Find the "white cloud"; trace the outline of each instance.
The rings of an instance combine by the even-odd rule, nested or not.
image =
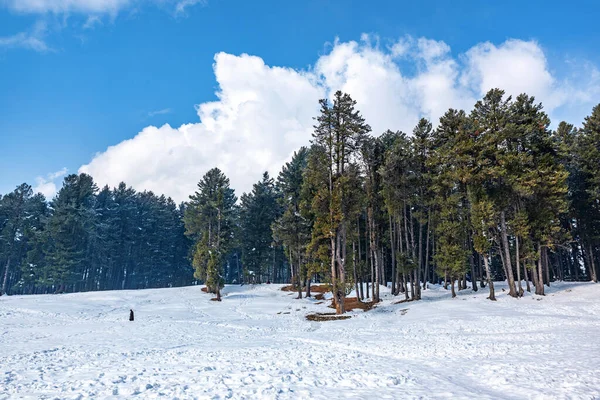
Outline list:
[[[0,3],[11,10],[22,13],[36,14],[53,13],[57,14],[68,13],[97,14],[112,14],[116,13],[125,7],[133,3],[133,0],[3,0]]]
[[[546,57],[537,42],[526,42],[518,40],[509,40],[498,46],[488,42],[476,45],[466,53],[468,68],[463,77],[463,83],[471,88],[480,95],[495,87],[503,88],[509,94],[516,95],[522,92],[526,92],[545,98],[546,106],[552,108],[558,105],[555,97],[557,93],[556,81],[548,69]]]
[[[171,108],[167,108],[163,109],[154,111],[148,112],[148,117],[152,117],[158,115],[163,115],[168,114],[172,112]]]
[[[93,29],[95,26],[103,24],[102,19],[97,15],[89,15],[82,27],[84,29]]]
[[[176,5],[175,9],[176,13],[181,13],[185,12],[185,9],[192,6],[198,4],[202,4],[203,6],[206,2],[206,0],[179,0]]]
[[[115,15],[126,8],[138,5],[146,4],[169,5],[173,6],[175,12],[183,12],[187,8],[197,4],[205,4],[207,0],[0,0],[0,5],[15,12],[26,14],[44,14],[48,13],[59,14],[110,15]]]
[[[198,181],[208,169],[217,166],[227,174],[238,194],[249,190],[265,169],[275,176],[283,164],[298,147],[309,143],[318,105],[317,100],[339,89],[350,93],[357,101],[358,108],[377,135],[387,129],[410,131],[421,116],[429,117],[435,123],[449,107],[469,109],[491,87],[502,87],[510,94],[517,94],[524,91],[542,101],[550,115],[565,109],[588,113],[600,87],[597,67],[586,65],[586,74],[570,73],[568,79],[560,79],[551,72],[543,51],[536,42],[509,40],[497,46],[489,43],[478,44],[462,55],[453,56],[446,42],[405,37],[382,50],[378,38],[364,35],[360,42],[334,42],[330,51],[316,60],[314,67],[307,71],[265,65],[261,58],[247,55],[236,56],[223,53],[215,55],[214,70],[218,88],[216,101],[197,105],[200,121],[176,128],[168,125],[146,128],[131,139],[121,142],[96,155],[90,163],[81,167],[80,172],[90,173],[100,185],[107,184],[115,186],[122,180],[139,190],[151,190],[171,196],[178,201],[186,200],[195,189]],[[596,76],[590,85],[585,77]]]
[[[57,16],[62,19],[63,26],[67,26],[67,19],[73,15],[85,18],[84,22],[78,25],[84,30],[88,30],[103,24],[103,19],[107,17],[115,19],[122,11],[136,7],[149,4],[165,9],[169,12],[175,14],[184,13],[186,9],[197,4],[206,4],[206,0],[0,0],[0,9],[4,8],[15,13],[40,16],[38,22],[34,25],[33,32],[21,32],[0,38],[0,48],[24,48],[42,52],[51,50],[43,39],[44,35],[36,34],[36,27],[51,19],[49,15]]]
[[[215,166],[219,167],[230,177],[233,187],[238,190],[249,190],[252,182],[266,170],[275,175],[282,163],[295,149],[308,142],[311,133],[312,119],[318,109],[317,99],[324,97],[324,91],[313,82],[314,78],[311,74],[284,68],[266,66],[261,58],[246,55],[236,56],[220,53],[215,56],[214,71],[220,86],[218,101],[201,104],[196,107],[201,123],[189,124],[176,128],[166,125],[159,127],[147,127],[135,137],[110,148],[98,155],[87,165],[81,167],[80,172],[88,172],[101,184],[117,185],[122,180],[138,189],[146,189],[168,194],[178,201],[186,200],[195,189],[197,183],[207,170]]]
[[[40,21],[38,21],[29,32],[21,32],[10,36],[0,37],[0,48],[23,48],[41,52],[47,52],[52,50],[46,43],[44,39],[47,29],[46,24]]]
[[[419,38],[417,42],[417,46],[420,54],[426,61],[431,61],[437,58],[444,57],[450,53],[450,47],[446,43],[442,41],[438,41],[425,38]]]
[[[53,180],[55,180],[64,176],[67,174],[68,170],[66,167],[63,167],[62,169],[53,173],[51,173],[48,175],[48,179]]]
[[[25,32],[21,32],[12,36],[0,37],[0,47],[11,48],[22,48],[34,50],[40,52],[46,52],[50,49],[45,42],[41,39],[30,34]]]
[[[47,199],[51,199],[57,192],[57,186],[55,182],[57,179],[62,177],[67,174],[68,171],[67,168],[62,168],[61,170],[51,173],[50,173],[45,177],[40,176],[36,178],[36,185],[33,189],[33,193],[42,193]]]

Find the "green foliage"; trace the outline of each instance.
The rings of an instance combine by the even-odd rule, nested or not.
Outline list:
[[[302,190],[304,182],[304,175],[308,160],[308,148],[302,147],[299,151],[294,153],[292,160],[284,165],[277,179],[277,185],[280,196],[278,200],[284,212],[272,224],[273,237],[275,241],[282,243],[292,269],[292,283],[299,284],[307,274],[306,262],[308,258],[305,254],[310,238],[312,226],[312,221],[302,213]]]
[[[235,228],[236,209],[235,204],[237,200],[233,191],[230,187],[229,180],[218,168],[214,168],[207,172],[198,184],[198,190],[190,197],[190,201],[184,215],[186,234],[195,241],[192,257],[192,263],[195,269],[194,276],[198,279],[203,280],[210,291],[216,293],[220,299],[220,290],[224,285],[223,272],[227,254],[231,247],[233,240],[233,232]]]
[[[472,139],[467,132],[469,128],[468,120],[464,112],[450,109],[441,119],[439,127],[433,134],[431,140],[431,153],[425,161],[430,170],[431,189],[433,196],[432,206],[435,214],[435,233],[438,240],[438,250],[435,256],[439,275],[447,274],[452,278],[458,278],[468,270],[468,258],[471,252],[473,239],[470,224],[471,205],[468,197],[468,179],[470,174],[472,147]],[[480,237],[476,240],[484,244]]]
[[[271,270],[275,268],[273,258],[282,258],[282,249],[274,240],[271,226],[281,215],[280,196],[272,178],[265,172],[261,181],[253,185],[252,193],[241,195],[240,215],[242,259],[246,270],[251,271],[263,281],[265,277],[275,275]]]
[[[123,183],[113,190],[107,187],[99,191],[89,175],[67,175],[61,189],[49,205],[41,194],[32,194],[31,188],[22,185],[14,192],[0,198],[0,262],[7,278],[7,291],[11,293],[45,293],[108,289],[138,288],[188,284],[192,282],[192,274],[187,256],[189,244],[183,233],[182,207],[177,207],[171,199],[148,192],[137,193]],[[14,200],[19,198],[24,194],[22,208]],[[15,238],[11,246],[6,245],[9,237]],[[16,233],[9,232],[15,226]],[[16,225],[12,222],[21,220]]]
[[[295,285],[314,275],[331,283],[337,303],[346,294],[354,279],[346,267],[356,265],[357,279],[399,278],[404,273],[415,286],[432,261],[438,275],[460,278],[473,269],[477,252],[496,276],[512,274],[514,265],[539,265],[540,254],[549,253],[548,261],[578,276],[583,258],[587,276],[592,272],[590,262],[597,259],[600,240],[600,104],[594,108],[580,129],[562,121],[553,133],[542,105],[526,94],[508,98],[501,89],[492,89],[476,104],[469,116],[462,110],[448,109],[436,126],[426,119],[419,120],[410,137],[402,132],[387,131],[377,138],[369,136],[370,128],[356,108],[356,103],[349,95],[336,91],[331,100],[321,99],[310,149],[301,148],[281,171],[276,182],[266,174],[238,201],[224,174],[216,168],[206,172],[188,203],[177,206],[171,199],[148,192],[137,192],[123,183],[116,188],[97,188],[90,175],[68,175],[61,190],[50,203],[25,184],[0,198],[0,259],[2,291],[24,293],[153,287],[190,283],[192,272],[218,295],[225,281],[237,276],[240,267],[260,280],[294,278]],[[519,243],[519,263],[513,263]],[[288,262],[290,275],[283,272]]]

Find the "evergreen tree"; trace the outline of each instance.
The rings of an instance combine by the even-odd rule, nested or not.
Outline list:
[[[258,276],[259,282],[265,280],[274,281],[276,272],[275,262],[280,259],[281,247],[274,243],[271,225],[281,214],[278,201],[279,195],[276,190],[274,180],[265,172],[261,181],[253,185],[252,193],[241,195],[240,217],[242,257],[245,270]]]
[[[232,233],[234,228],[235,204],[237,200],[233,189],[230,188],[229,179],[216,167],[207,172],[198,184],[198,190],[192,195],[184,216],[186,235],[190,236],[194,242],[192,254],[192,263],[195,269],[194,275],[197,279],[204,280],[208,290],[216,295],[217,300],[221,300],[220,289],[224,286],[223,270],[228,250],[233,238]]]
[[[65,177],[63,185],[55,198],[51,203],[52,213],[47,225],[48,245],[45,250],[46,268],[43,278],[45,284],[53,287],[56,292],[79,291],[82,287],[84,272],[90,260],[90,243],[94,234],[95,222],[95,215],[94,210],[97,187],[90,176],[85,174],[77,175],[73,174]]]
[[[432,153],[427,163],[431,170],[432,189],[435,196],[434,206],[436,223],[435,230],[437,240],[436,259],[439,274],[450,279],[452,296],[456,296],[454,282],[458,280],[459,288],[463,288],[460,278],[465,276],[468,271],[469,259],[472,253],[470,218],[471,209],[468,199],[468,188],[469,168],[472,164],[471,155],[471,139],[468,132],[468,121],[464,112],[451,109],[440,119],[440,123],[432,140]]]
[[[24,282],[21,279],[21,264],[34,241],[37,231],[42,228],[48,210],[43,195],[34,195],[31,186],[22,183],[12,192],[0,198],[0,262],[3,267],[0,285],[0,295],[4,294],[17,284],[22,286]],[[27,283],[31,283],[32,276],[35,272],[28,268],[25,276]]]
[[[291,161],[285,164],[277,179],[277,186],[280,193],[279,202],[284,212],[272,224],[273,237],[283,244],[291,269],[291,281],[298,291],[298,298],[302,298],[302,283],[307,274],[305,253],[310,237],[310,222],[301,214],[302,189],[304,178],[304,173],[307,166],[308,149],[303,147],[295,153]]]
[[[477,102],[470,116],[475,140],[475,158],[474,162],[477,167],[472,177],[473,185],[483,189],[482,195],[477,197],[474,201],[485,198],[492,202],[494,206],[498,229],[494,231],[494,238],[499,250],[505,275],[508,281],[509,293],[513,298],[518,296],[515,283],[512,259],[509,244],[509,226],[507,221],[514,209],[515,201],[515,189],[511,184],[510,172],[516,172],[518,163],[514,162],[515,147],[513,141],[515,131],[511,125],[511,97],[504,98],[504,91],[499,89],[491,89],[483,99]]]
[[[598,249],[600,241],[600,104],[593,108],[591,115],[586,118],[577,138],[575,146],[576,162],[578,169],[581,189],[578,193],[581,197],[578,206],[580,216],[577,221],[581,226],[579,230],[581,234],[583,251],[586,255],[584,258],[588,273],[588,277],[594,282],[598,282],[598,274],[597,269]]]
[[[365,176],[366,209],[369,243],[370,260],[372,261],[371,270],[373,301],[380,302],[380,293],[379,288],[380,284],[386,284],[383,263],[383,257],[381,246],[382,229],[385,227],[383,211],[384,211],[384,203],[382,195],[382,178],[380,172],[384,162],[384,145],[380,139],[370,137],[363,140],[362,151],[362,159],[364,164]],[[354,209],[352,213],[354,215],[358,214],[359,210]],[[355,195],[354,202],[359,202]],[[355,177],[354,181],[358,181],[358,177]]]
[[[389,132],[385,135],[391,143],[386,151],[384,163],[380,169],[380,173],[382,177],[382,192],[385,204],[390,220],[390,242],[393,280],[396,283],[391,291],[396,295],[400,292],[404,292],[408,300],[407,277],[414,269],[414,264],[409,243],[409,223],[407,219],[407,204],[410,200],[409,175],[411,174],[412,154],[411,140],[403,132]]]
[[[523,291],[520,287],[520,238],[525,238],[525,244],[534,243],[538,250],[538,284],[536,288],[536,294],[544,294],[542,272],[542,264],[545,263],[548,251],[557,245],[567,243],[565,232],[561,230],[561,218],[567,211],[567,172],[564,166],[560,164],[559,151],[548,128],[550,120],[542,110],[542,105],[535,103],[533,97],[522,94],[517,97],[511,108],[513,122],[514,136],[511,142],[514,154],[510,160],[508,178],[515,192],[513,225],[512,229],[515,237],[516,267],[519,279],[520,296]],[[546,284],[550,285],[550,273],[549,266],[545,264]]]
[[[370,129],[359,112],[355,108],[356,102],[348,95],[339,91],[334,94],[333,104],[329,104],[328,100],[324,99],[320,100],[321,109],[313,135],[313,143],[323,149],[323,163],[314,167],[323,169],[324,174],[327,178],[325,182],[314,182],[323,192],[319,191],[319,195],[325,195],[325,201],[328,205],[326,210],[316,206],[314,213],[320,221],[319,225],[320,231],[317,235],[325,234],[330,241],[330,250],[331,280],[337,313],[345,313],[344,302],[346,287],[346,257],[348,229],[350,223],[356,218],[351,213],[355,188],[352,176],[357,169],[357,161],[361,144]]]

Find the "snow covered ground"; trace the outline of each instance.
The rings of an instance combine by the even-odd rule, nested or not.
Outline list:
[[[197,287],[133,291],[98,292],[60,295],[0,297],[0,399],[33,398],[172,398],[327,399],[448,398],[483,399],[600,398],[600,284],[555,284],[544,298],[528,294],[523,299],[510,299],[499,284],[496,303],[485,300],[487,290],[460,292],[458,298],[450,299],[450,292],[436,286],[424,292],[424,301],[393,305],[389,294],[381,305],[368,312],[353,312],[354,317],[345,321],[311,322],[305,319],[306,313],[332,311],[313,299],[294,300],[295,293],[282,292],[279,285],[227,286],[222,303],[214,302]],[[137,313],[135,322],[128,321],[130,307]]]

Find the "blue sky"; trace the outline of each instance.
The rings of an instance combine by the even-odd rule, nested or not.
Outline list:
[[[298,2],[213,0],[0,0],[0,193],[6,193],[20,183],[45,184],[49,196],[61,179],[59,171],[77,172],[84,164],[100,184],[125,181],[137,188],[165,192],[182,201],[209,165],[220,165],[242,192],[266,170],[274,173],[295,147],[308,141],[311,122],[309,117],[319,96],[339,88],[349,91],[366,110],[377,109],[377,81],[369,85],[370,72],[379,68],[401,71],[395,93],[388,94],[396,109],[407,109],[402,120],[389,119],[390,129],[407,129],[418,114],[438,118],[436,97],[449,99],[441,104],[467,108],[489,82],[515,82],[514,76],[495,79],[504,72],[493,70],[494,60],[515,56],[538,83],[532,86],[525,77],[522,88],[541,92],[533,94],[551,105],[549,112],[552,118],[573,118],[576,125],[599,99],[597,71],[600,64],[600,31],[596,26],[600,5],[594,1],[512,1],[494,2],[472,1],[364,1],[310,0]],[[437,84],[429,86],[432,96],[414,105],[410,97],[432,79],[423,71],[438,71],[435,82],[451,79],[453,93],[436,96]],[[282,102],[270,94],[294,90],[296,79],[305,83],[288,106],[264,115],[264,107]],[[268,146],[278,133],[265,133],[267,121],[276,121],[287,145]],[[201,112],[194,106],[218,100],[217,111],[205,115],[206,123],[200,124]],[[365,111],[368,122],[377,127],[388,117]],[[425,55],[425,38],[435,45],[435,64]],[[168,124],[167,128],[140,134],[147,127]],[[227,141],[240,142],[238,149],[227,149]],[[274,67],[284,67],[287,76],[282,78]],[[305,81],[321,80],[312,88]],[[244,109],[246,103],[255,101],[254,108]],[[239,58],[246,53],[260,58]],[[211,125],[207,116],[218,115]],[[394,48],[413,50],[394,53]],[[168,147],[169,154],[156,154]],[[225,55],[215,62],[215,54]]]

